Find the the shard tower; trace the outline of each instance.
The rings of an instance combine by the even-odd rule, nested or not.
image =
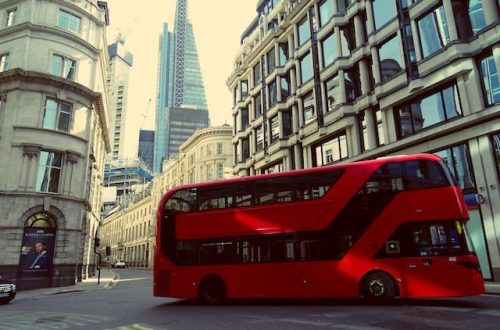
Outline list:
[[[177,0],[174,29],[173,33],[168,31],[168,26],[165,22],[160,38],[159,53],[158,80],[154,161],[154,169],[155,173],[161,172],[163,161],[178,154],[179,146],[189,138],[197,128],[209,127],[209,120],[204,88],[192,25],[187,16],[188,0]]]

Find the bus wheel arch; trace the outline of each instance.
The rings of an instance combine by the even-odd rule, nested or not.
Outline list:
[[[217,304],[223,303],[227,298],[227,288],[225,282],[221,276],[215,274],[211,274],[204,277],[200,282],[198,293],[198,297],[203,303],[212,305]]]
[[[385,304],[394,303],[396,298],[400,296],[400,288],[393,276],[386,272],[378,270],[374,270],[365,274],[362,278],[359,284],[360,296],[366,302],[370,304]]]

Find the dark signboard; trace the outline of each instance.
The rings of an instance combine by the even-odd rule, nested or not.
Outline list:
[[[49,275],[53,262],[53,256],[55,237],[55,228],[25,228],[24,231],[20,260],[20,270],[23,275],[45,275],[43,274]]]

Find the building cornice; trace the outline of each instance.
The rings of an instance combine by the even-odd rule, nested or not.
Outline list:
[[[18,68],[0,73],[0,84],[13,83],[19,82],[44,85],[55,87],[59,89],[72,92],[81,96],[87,99],[94,104],[94,108],[98,115],[101,125],[103,133],[103,137],[107,152],[111,152],[111,147],[106,118],[106,113],[104,97],[102,93],[94,91],[83,85],[73,81],[59,77],[44,73],[32,71],[28,71]],[[3,90],[7,90],[4,87]]]
[[[233,127],[229,126],[223,126],[211,127],[197,130],[189,139],[180,146],[181,153],[183,153],[192,146],[208,136],[213,135],[227,135],[228,132],[232,136]]]

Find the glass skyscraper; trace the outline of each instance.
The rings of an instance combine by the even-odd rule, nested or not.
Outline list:
[[[154,173],[161,173],[162,161],[169,158],[177,152],[180,145],[187,140],[196,129],[209,126],[208,110],[195,41],[192,26],[187,16],[188,0],[177,0],[174,31],[169,33],[168,24],[164,24],[159,44],[159,59],[155,139],[154,152]],[[173,120],[174,116],[183,120]],[[185,115],[181,115],[183,111],[187,111]]]

